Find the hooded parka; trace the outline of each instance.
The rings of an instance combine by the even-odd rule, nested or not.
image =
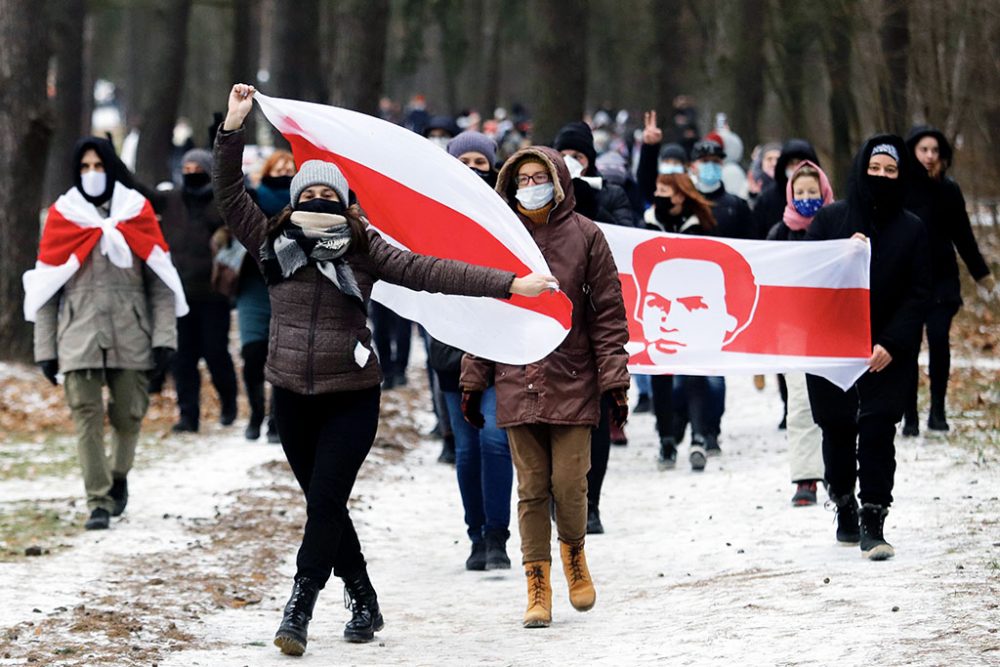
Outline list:
[[[516,171],[524,157],[532,156],[548,168],[554,187],[554,205],[545,223],[536,225],[517,213],[541,251],[553,275],[573,306],[571,331],[557,349],[538,362],[522,365],[496,363],[469,355],[463,359],[461,385],[465,391],[482,391],[494,378],[497,392],[497,425],[503,427],[537,423],[596,427],[599,422],[600,395],[607,390],[629,387],[625,346],[628,340],[625,310],[617,269],[604,235],[593,222],[574,211],[575,200],[569,172],[561,155],[554,149],[536,146],[523,149],[512,155],[500,172],[496,189],[516,212]]]

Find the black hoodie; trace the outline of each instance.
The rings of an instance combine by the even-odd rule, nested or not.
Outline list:
[[[847,188],[847,198],[821,208],[806,232],[808,241],[849,238],[857,231],[870,238],[872,252],[870,282],[871,328],[872,345],[879,344],[887,350],[895,362],[915,355],[919,349],[922,326],[930,296],[930,277],[927,271],[927,235],[920,219],[902,208],[902,196],[879,197],[877,187],[889,178],[867,176],[867,168],[872,151],[878,144],[891,144],[900,155],[898,189],[901,194],[912,176],[912,160],[899,136],[882,134],[869,138],[855,157]]]
[[[934,303],[961,304],[959,272],[955,251],[957,249],[973,278],[978,280],[991,273],[980,252],[972,230],[963,195],[959,185],[945,174],[953,159],[952,147],[942,132],[930,126],[916,126],[907,135],[906,144],[908,155],[914,156],[917,143],[926,136],[937,138],[943,171],[938,179],[931,178],[924,168],[914,159],[914,175],[906,194],[906,208],[922,219],[927,228],[929,261]]]
[[[764,189],[758,197],[753,209],[753,225],[757,238],[764,239],[773,225],[782,220],[783,213],[787,204],[786,197],[787,176],[785,172],[791,159],[806,160],[814,162],[817,166],[821,166],[813,146],[807,140],[794,138],[787,141],[783,146],[775,167],[774,182]]]
[[[91,136],[78,139],[73,152],[72,173],[73,183],[85,199],[96,206],[100,206],[109,201],[113,192],[115,181],[121,180],[120,167],[120,162],[111,143],[108,139]],[[94,197],[87,194],[82,187],[80,166],[84,154],[91,149],[95,150],[103,164],[106,175],[106,189],[101,195]]]

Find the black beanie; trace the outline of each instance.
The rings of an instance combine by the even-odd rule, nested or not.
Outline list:
[[[588,176],[596,174],[596,153],[591,128],[585,123],[581,121],[576,121],[563,126],[557,134],[553,146],[557,150],[575,150],[585,155],[588,159],[589,164],[585,172]]]
[[[688,156],[683,146],[677,143],[668,143],[661,148],[659,155],[659,160],[673,159],[685,164],[689,163]]]

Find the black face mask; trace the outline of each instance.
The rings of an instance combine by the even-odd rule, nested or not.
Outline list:
[[[304,202],[300,201],[295,207],[295,210],[316,213],[338,215],[343,215],[345,208],[342,202],[319,198],[315,198]]]
[[[184,187],[190,190],[196,190],[210,184],[211,180],[211,176],[207,173],[203,172],[197,172],[195,173],[187,173],[182,175]]]
[[[671,213],[674,203],[670,197],[654,196],[654,211],[657,221],[663,224],[673,224],[678,216]]]
[[[876,212],[883,214],[891,214],[901,209],[903,204],[904,191],[901,179],[895,179],[879,176],[865,175],[869,189],[872,195],[873,202]]]
[[[273,190],[289,190],[293,176],[264,176],[261,180],[261,184]]]

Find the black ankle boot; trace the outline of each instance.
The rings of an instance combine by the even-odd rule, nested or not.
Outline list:
[[[117,517],[123,513],[127,505],[128,499],[128,495],[127,478],[123,476],[121,477],[114,477],[112,486],[108,494],[114,502],[114,506],[111,515]]]
[[[837,496],[831,493],[830,499],[836,505],[836,513],[837,525],[836,538],[838,542],[852,544],[858,543],[860,539],[860,534],[858,508],[858,503],[853,493]]]
[[[255,441],[259,438],[265,415],[265,391],[263,382],[259,383],[247,384],[246,388],[247,392],[248,401],[250,408],[250,417],[245,432],[245,436],[247,440]]]
[[[894,556],[894,549],[884,538],[883,532],[885,519],[888,513],[887,507],[866,503],[861,506],[860,519],[860,546],[863,557],[876,561],[885,560]]]
[[[345,606],[352,611],[352,619],[345,625],[344,636],[348,642],[367,642],[373,640],[375,631],[380,631],[384,626],[383,618],[380,612],[376,593],[371,583],[366,568],[362,568],[356,572],[343,577],[345,585]]]
[[[471,544],[471,551],[469,556],[466,561],[465,566],[467,570],[474,571],[481,571],[486,570],[487,562],[487,548],[485,542],[477,542]]]
[[[284,654],[298,656],[303,654],[306,648],[308,635],[308,627],[320,588],[318,582],[307,577],[297,577],[294,582],[291,595],[284,609],[283,618],[275,637],[274,644],[279,647]]]
[[[506,544],[510,533],[506,530],[490,530],[485,533],[486,555],[486,570],[507,569],[511,569],[511,563],[506,551]]]
[[[946,419],[945,408],[945,402],[944,397],[940,397],[932,396],[930,411],[927,424],[929,430],[938,431],[949,431],[950,427]]]

